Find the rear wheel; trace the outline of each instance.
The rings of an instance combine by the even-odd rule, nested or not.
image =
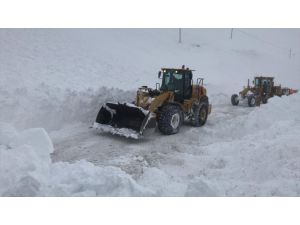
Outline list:
[[[161,110],[158,120],[158,129],[159,129],[161,133],[168,135],[174,134],[178,133],[183,121],[183,113],[179,106],[173,105],[165,105]]]
[[[192,120],[192,122],[193,126],[198,127],[202,126],[206,123],[208,114],[208,104],[204,102],[197,105],[195,105],[193,106],[194,116]]]
[[[231,101],[232,105],[237,106],[239,103],[239,98],[237,94],[233,94],[231,98]]]

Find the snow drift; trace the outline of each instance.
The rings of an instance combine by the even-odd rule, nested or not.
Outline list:
[[[3,196],[135,196],[150,195],[153,193],[140,186],[128,175],[119,169],[112,167],[98,167],[85,161],[80,161],[73,164],[67,163],[52,163],[50,155],[53,151],[53,146],[51,140],[43,128],[36,128],[25,130],[21,132],[16,132],[15,129],[7,124],[0,123],[0,161],[0,195]]]
[[[50,86],[42,84],[33,92],[24,87],[23,89],[16,89],[13,94],[14,98],[9,97],[12,95],[3,92],[2,99],[9,99],[9,101],[3,101],[2,106],[2,112],[0,116],[0,121],[5,121],[10,123],[19,128],[42,127],[49,131],[60,129],[65,125],[80,122],[89,123],[91,126],[94,121],[101,106],[107,101],[120,102],[125,102],[134,100],[135,94],[133,91],[125,91],[120,89],[103,87],[96,90],[90,89],[82,91],[54,89],[54,93]]]

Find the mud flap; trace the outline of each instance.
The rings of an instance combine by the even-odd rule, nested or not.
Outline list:
[[[103,131],[108,132],[122,136],[138,139],[142,135],[144,130],[147,128],[156,127],[156,122],[155,115],[148,111],[136,106],[132,104],[126,103],[123,104],[119,103],[107,103],[103,106],[102,106],[97,116],[96,121],[93,126],[95,128]]]

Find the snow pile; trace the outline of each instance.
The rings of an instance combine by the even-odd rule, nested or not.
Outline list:
[[[198,196],[207,197],[216,196],[216,194],[202,179],[198,178],[189,182],[187,182],[177,176],[174,177],[160,169],[156,168],[145,168],[143,174],[139,180],[138,178],[138,183],[148,188],[153,191],[155,196],[189,196],[187,197],[194,196]]]
[[[14,128],[7,124],[1,122],[0,129],[0,196],[133,196],[152,195],[153,193],[137,184],[131,177],[119,169],[112,167],[98,167],[86,161],[80,161],[73,164],[60,162],[56,163],[51,163],[50,155],[53,151],[53,146],[51,140],[43,128],[32,128],[18,133]]]
[[[220,104],[213,104],[211,116],[208,121],[211,126],[203,127],[209,135],[219,139],[235,140],[237,138],[241,139],[245,136],[253,134],[262,131],[270,130],[281,125],[285,126],[289,123],[296,125],[299,121],[299,113],[300,109],[299,102],[299,94],[295,94],[290,96],[274,97],[269,99],[267,104],[262,104],[258,107],[249,108],[247,104],[236,106],[231,106],[230,100],[230,96],[222,93],[213,95],[213,99]],[[217,105],[217,114],[214,110]]]
[[[44,129],[32,129],[26,130],[18,134],[15,129],[7,124],[1,122],[0,127],[0,161],[1,159],[0,168],[0,183],[2,184],[0,188],[0,195],[9,196],[30,196],[35,195],[36,190],[40,184],[30,174],[38,171],[47,172],[51,160],[50,159],[49,154],[53,152],[52,142],[46,133]]]
[[[204,145],[199,148],[206,154],[201,157],[196,157],[198,165],[198,170],[202,170],[206,172],[202,178],[209,179],[210,188],[216,191],[219,196],[300,196],[300,153],[299,149],[300,143],[300,95],[296,94],[288,97],[275,97],[269,100],[269,103],[252,109],[246,107],[244,108],[233,107],[234,110],[240,112],[237,116],[218,122],[211,127],[207,126],[202,137]],[[187,163],[192,164],[193,160],[186,156]],[[245,110],[249,110],[248,114]]]
[[[300,120],[300,106],[299,108],[300,94],[293,94],[295,95],[288,96],[276,97],[269,99],[268,104],[263,105],[255,110],[249,113],[248,118],[245,124],[245,128],[258,129],[266,129],[272,126],[276,126],[283,123],[293,122],[297,124]]]
[[[115,128],[109,125],[103,125],[95,122],[93,125],[93,128],[101,132],[103,132],[110,133],[110,134],[122,136],[128,138],[139,139],[141,137],[140,133],[134,130],[126,128]]]
[[[108,101],[117,102],[124,102],[133,101],[135,97],[135,92],[131,91],[126,91],[114,88],[109,88],[103,87],[96,90],[90,89],[83,91],[73,91],[69,89],[65,90],[57,88],[53,88],[45,84],[41,84],[34,90],[28,90],[27,88],[17,89],[11,94],[4,92],[0,98],[0,100],[2,107],[2,112],[0,116],[0,121],[4,121],[10,123],[19,128],[42,127],[48,131],[60,129],[65,125],[80,122],[92,125],[96,118],[98,112],[101,106]]]

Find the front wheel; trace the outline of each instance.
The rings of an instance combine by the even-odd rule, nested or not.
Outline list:
[[[168,135],[174,134],[178,133],[183,121],[183,113],[179,106],[173,105],[165,105],[162,109],[158,119],[158,129],[159,129],[161,133]]]
[[[239,96],[237,94],[233,94],[231,98],[231,102],[233,106],[237,106],[239,103]]]

